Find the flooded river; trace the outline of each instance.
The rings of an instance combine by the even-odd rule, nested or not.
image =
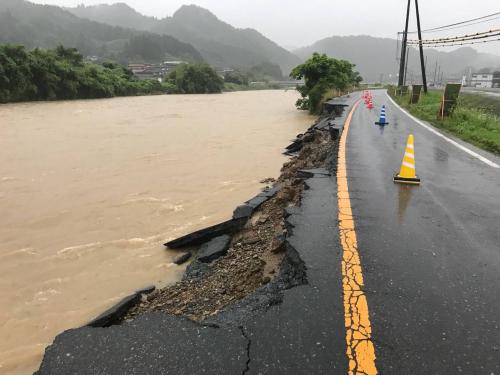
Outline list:
[[[229,218],[234,207],[258,192],[262,178],[277,176],[285,158],[280,154],[288,141],[310,124],[311,118],[293,108],[298,95],[292,91],[256,91],[209,95],[136,97],[86,101],[0,105],[0,374],[30,374],[37,369],[45,348],[60,331],[82,325],[133,290],[152,284],[159,286],[178,281],[184,269],[171,264],[174,253],[165,250],[161,243],[191,231]]]

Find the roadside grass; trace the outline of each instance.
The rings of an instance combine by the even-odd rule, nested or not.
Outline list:
[[[489,112],[495,113],[498,116],[500,116],[500,98],[493,98],[485,95],[469,93],[465,93],[461,95],[461,99],[466,106],[470,107],[483,109]]]
[[[331,89],[327,89],[327,90],[323,95],[319,105],[319,108],[322,108],[325,102],[340,96],[344,95],[345,93],[333,88],[329,88]],[[351,89],[351,90],[355,91],[359,91],[362,89],[358,88],[356,89]]]
[[[406,109],[415,116],[430,123],[436,127],[444,130],[454,135],[463,140],[486,150],[500,155],[500,118],[495,113],[493,108],[489,108],[482,99],[470,98],[474,95],[461,95],[453,114],[443,120],[438,117],[442,92],[436,91],[430,91],[427,95],[421,95],[419,103],[411,105],[409,103],[409,96],[391,96],[397,103]]]

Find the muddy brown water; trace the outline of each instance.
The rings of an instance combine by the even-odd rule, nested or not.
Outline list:
[[[309,116],[294,109],[297,93],[293,91],[257,91],[206,95],[137,97],[100,100],[2,105],[0,111],[0,374],[29,374],[38,368],[45,347],[63,330],[82,325],[135,289],[153,284],[160,286],[178,281],[185,269],[171,264],[175,252],[166,251],[162,245],[165,241],[230,217],[234,207],[257,193],[262,186],[258,181],[269,176],[277,177],[286,158],[280,154],[290,139],[307,128],[311,121]]]

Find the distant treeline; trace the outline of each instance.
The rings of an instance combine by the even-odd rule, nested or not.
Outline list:
[[[84,99],[164,93],[217,93],[223,90],[223,81],[211,67],[205,64],[183,64],[175,71],[171,73],[163,83],[153,80],[139,81],[134,78],[132,72],[125,67],[114,63],[92,64],[84,62],[82,56],[76,49],[60,46],[54,49],[38,49],[28,50],[22,46],[10,45],[0,45],[0,102],[4,103],[9,102],[43,100]]]

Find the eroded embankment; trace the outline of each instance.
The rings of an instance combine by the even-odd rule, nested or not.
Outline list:
[[[236,209],[231,220],[190,234],[168,243],[171,247],[192,254],[194,258],[181,282],[160,290],[145,290],[132,295],[85,327],[63,332],[47,350],[38,374],[82,373],[81,368],[91,366],[94,371],[112,368],[118,373],[200,373],[248,373],[261,368],[300,373],[315,373],[319,369],[346,368],[343,328],[341,305],[340,247],[336,225],[336,184],[330,177],[336,173],[338,141],[343,125],[343,117],[333,122],[335,115],[322,116],[305,134],[299,136],[286,150],[293,158],[283,166],[281,175],[273,185]],[[188,353],[197,353],[193,361]],[[297,344],[302,348],[298,357]],[[103,330],[91,327],[109,327]]]
[[[331,117],[325,117],[296,139],[288,148],[293,158],[283,166],[280,176],[272,187],[267,188],[270,197],[262,204],[257,197],[247,203],[257,206],[234,233],[217,236],[199,247],[195,260],[189,265],[182,281],[168,287],[144,296],[139,304],[135,306],[124,316],[123,320],[130,320],[147,311],[159,311],[201,321],[252,294],[257,290],[272,282],[272,286],[266,289],[268,302],[272,304],[280,300],[279,291],[295,285],[306,283],[305,268],[286,241],[288,230],[285,220],[287,212],[300,204],[300,197],[304,187],[304,178],[310,177],[311,172],[307,170],[334,164],[329,162],[328,157],[332,158],[332,151],[336,148],[337,132],[329,126],[328,122]],[[244,211],[244,206],[235,211],[235,217],[241,216],[238,212]]]

